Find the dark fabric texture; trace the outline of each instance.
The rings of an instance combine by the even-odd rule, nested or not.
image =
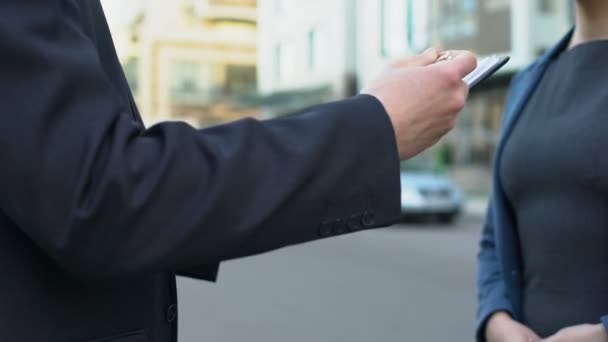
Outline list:
[[[480,342],[484,342],[486,326],[489,318],[498,311],[506,311],[518,321],[523,321],[522,297],[523,287],[523,265],[515,214],[506,194],[499,174],[502,169],[503,153],[514,129],[552,61],[556,58],[568,47],[573,31],[573,29],[559,42],[536,61],[516,75],[512,83],[508,100],[505,109],[500,141],[497,148],[494,166],[493,189],[491,197],[491,202],[481,236],[478,263],[477,292],[478,296],[478,307],[476,339]],[[599,170],[606,167],[604,158],[600,158],[601,145],[596,150],[588,151],[597,155],[596,162]],[[607,312],[596,320],[608,321]],[[600,177],[593,177],[600,184],[604,184]],[[595,100],[602,101],[599,97]]]
[[[480,238],[480,250],[478,256],[477,289],[478,302],[476,339],[481,342],[485,341],[485,331],[488,320],[496,311],[506,311],[517,320],[521,320],[522,313],[521,304],[522,265],[514,213],[506,197],[502,183],[498,175],[501,165],[505,143],[509,141],[510,135],[522,112],[535,90],[551,60],[558,55],[568,46],[573,30],[563,37],[564,38],[532,64],[521,71],[513,78],[508,99],[505,107],[500,141],[497,148],[493,171],[493,188],[490,204]]]
[[[608,75],[608,67],[602,57],[608,53],[608,40],[583,44],[563,53],[550,64],[514,129],[504,151],[500,175],[506,194],[515,214],[522,258],[523,274],[522,321],[541,336],[550,336],[565,327],[586,323],[597,324],[601,316],[608,311],[608,267],[608,250],[605,245],[608,240],[608,179],[605,149],[608,144],[606,129],[608,125],[608,91],[604,85]]]
[[[0,131],[0,273],[0,335],[3,341],[20,342],[43,341],[176,341],[176,314],[175,273],[214,280],[218,262],[318,239],[388,225],[400,219],[399,165],[393,128],[381,103],[369,95],[315,107],[284,119],[263,122],[248,119],[199,131],[183,123],[165,123],[146,129],[141,122],[115,53],[98,0],[13,0],[0,2],[0,105],[2,109]]]

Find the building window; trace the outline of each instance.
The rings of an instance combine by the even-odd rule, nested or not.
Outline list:
[[[443,0],[432,3],[436,6],[431,12],[431,21],[429,26],[432,30],[431,36],[435,45],[443,48],[472,50],[481,55],[486,55],[496,53],[505,53],[511,50],[512,39],[511,35],[512,19],[511,2],[507,0],[464,0]],[[533,2],[536,7],[537,2]]]
[[[316,54],[317,42],[316,42],[318,38],[317,35],[317,31],[313,30],[309,32],[308,39],[308,59],[309,69],[310,69],[314,70],[316,67],[318,62],[316,59]]]
[[[447,0],[442,2],[441,1],[440,10],[441,36],[445,39],[452,40],[471,37],[476,35],[478,31],[478,21],[477,14],[479,5],[477,0]]]
[[[384,57],[394,57],[405,54],[407,49],[407,37],[405,21],[406,21],[407,5],[405,1],[401,0],[381,0],[380,2],[381,48],[381,55]]]
[[[326,55],[324,54],[328,48],[326,44],[327,43],[325,31],[321,29],[317,28],[310,31],[308,35],[308,63],[309,69],[314,70],[321,70],[325,67],[326,59]]]
[[[555,7],[554,0],[540,0],[539,3],[539,11],[543,14],[550,14],[554,12],[555,11]]]
[[[201,89],[201,80],[199,76],[201,72],[201,67],[199,63],[187,61],[180,61],[173,64],[172,77],[172,90],[178,93],[191,94],[198,93]]]
[[[209,100],[210,97],[221,95],[221,86],[225,81],[225,67],[221,65],[217,65],[192,61],[180,60],[182,61],[176,61],[171,64],[170,75],[171,97],[173,104],[191,104],[195,103],[199,104]]]
[[[278,44],[275,51],[275,71],[276,79],[281,80],[287,79],[295,74],[296,67],[295,62],[296,56],[295,45],[291,42],[287,42]]]
[[[419,51],[428,46],[429,42],[429,29],[430,31],[429,22],[430,17],[429,14],[429,1],[423,1],[407,0],[407,37],[408,47],[412,50]]]
[[[281,79],[282,59],[281,60],[282,54],[282,48],[280,44],[279,44],[275,47],[274,52],[274,71],[275,79],[279,80]]]
[[[500,129],[502,125],[502,116],[507,93],[508,87],[502,87],[496,89],[488,90],[482,93],[473,94],[470,98],[466,108],[461,114],[459,119],[459,123],[457,127],[450,136],[457,153],[456,163],[460,166],[475,166],[491,167],[495,151],[500,135]]]
[[[257,77],[256,67],[251,65],[226,65],[226,82],[224,86],[224,93],[230,95],[250,95],[256,93]]]

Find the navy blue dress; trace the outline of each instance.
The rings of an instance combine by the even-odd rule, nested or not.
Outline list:
[[[597,41],[578,46],[563,53],[552,62],[516,125],[512,135],[506,145],[500,172],[500,178],[516,218],[523,263],[523,322],[542,336],[548,336],[567,326],[585,323],[599,323],[599,319],[608,309],[608,154],[606,150],[608,143],[608,67],[604,56],[608,55],[608,41]]]

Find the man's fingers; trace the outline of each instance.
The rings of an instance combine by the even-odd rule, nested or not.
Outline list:
[[[409,66],[426,66],[435,63],[438,58],[440,54],[440,51],[436,48],[429,48],[421,54],[418,55],[410,59],[409,64]]]
[[[463,78],[472,72],[477,66],[477,60],[476,56],[472,53],[468,51],[448,51],[443,54],[447,54],[448,57],[444,60],[437,62],[433,67],[442,68],[455,68],[458,72],[462,79]]]
[[[403,68],[417,66],[426,66],[435,63],[439,57],[440,53],[439,49],[435,48],[429,48],[422,53],[418,55],[408,58],[401,59],[393,62],[391,66],[398,68]]]

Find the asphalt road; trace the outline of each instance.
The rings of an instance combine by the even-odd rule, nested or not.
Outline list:
[[[371,342],[394,342],[472,341],[474,330],[475,298],[474,281],[477,240],[481,225],[481,217],[469,215],[453,226],[442,226],[434,224],[416,224],[363,233],[299,246],[256,257],[226,263],[222,266],[219,282],[213,285],[187,279],[178,280],[179,302],[180,342]]]

